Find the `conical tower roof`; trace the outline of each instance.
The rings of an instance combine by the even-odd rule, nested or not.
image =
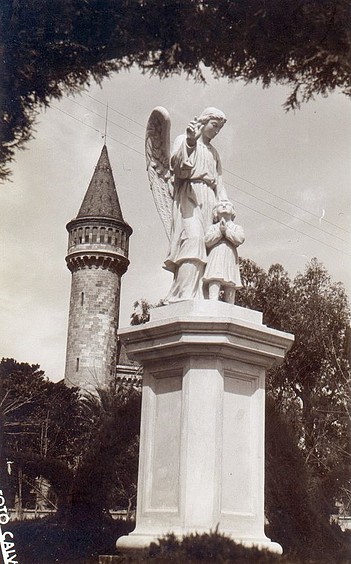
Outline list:
[[[76,218],[91,217],[106,217],[124,221],[118,197],[106,146],[104,145],[93,175],[78,214]]]

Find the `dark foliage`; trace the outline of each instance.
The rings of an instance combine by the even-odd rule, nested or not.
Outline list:
[[[97,524],[100,518],[107,514],[112,505],[112,494],[116,469],[123,459],[128,456],[128,450],[140,430],[140,422],[141,400],[140,391],[125,389],[115,395],[103,394],[99,406],[100,414],[96,428],[90,444],[77,470],[74,481],[72,495],[72,504],[69,519],[71,523],[84,525],[89,522]],[[130,476],[131,481],[134,476]]]
[[[166,559],[176,562],[236,562],[246,562],[271,563],[279,561],[279,557],[266,551],[261,551],[256,548],[247,548],[238,544],[216,531],[208,533],[200,534],[193,534],[186,536],[180,541],[172,533],[156,543],[152,543],[149,549],[144,553],[146,557],[159,561],[166,561]]]
[[[101,391],[99,396],[82,397],[77,389],[68,388],[62,383],[55,384],[46,380],[38,366],[18,363],[12,359],[3,359],[0,364],[0,422],[2,426],[1,440],[2,452],[0,468],[7,500],[13,506],[15,494],[21,488],[21,504],[34,503],[33,489],[39,477],[48,480],[54,500],[63,522],[91,524],[107,516],[108,510],[120,502],[132,508],[136,495],[138,448],[137,440],[140,424],[140,391],[122,386],[110,392]],[[7,472],[6,459],[12,461],[10,477]]]
[[[98,562],[97,554],[113,554],[115,550],[115,542],[117,538],[130,532],[135,527],[133,523],[104,518],[98,525],[88,524],[84,526],[77,524],[73,527],[69,524],[64,524],[61,519],[51,518],[38,520],[17,522],[11,524],[11,529],[14,534],[14,540],[18,561],[22,564],[53,564],[58,562],[62,564],[71,564],[75,562],[83,564],[92,564]]]
[[[309,559],[307,556],[301,558],[295,554],[286,554],[281,557],[255,548],[249,549],[235,543],[231,540],[216,532],[201,535],[197,534],[187,536],[182,540],[178,540],[172,534],[154,543],[147,549],[131,553],[117,555],[115,545],[116,539],[131,532],[135,523],[103,519],[98,526],[90,524],[84,527],[77,525],[75,527],[64,525],[62,521],[52,517],[47,519],[17,522],[10,524],[14,535],[15,546],[19,562],[23,564],[53,564],[58,562],[62,564],[98,564],[98,555],[107,554],[114,555],[122,563],[143,562],[147,561],[187,563],[198,562],[217,562],[256,563],[261,564],[279,562],[287,564],[346,564],[350,561],[346,552],[333,555],[331,559],[327,553],[319,557]],[[339,532],[339,536],[344,538],[344,545],[349,544],[350,536]]]
[[[15,147],[21,148],[32,135],[32,127],[39,107],[67,92],[77,91],[91,80],[100,81],[111,73],[135,64],[144,72],[148,71],[163,78],[175,73],[184,72],[198,79],[202,79],[201,64],[210,67],[216,76],[260,82],[267,87],[273,82],[291,85],[292,91],[286,103],[287,108],[296,108],[301,101],[309,100],[316,94],[326,95],[338,88],[349,96],[351,83],[350,60],[351,17],[349,0],[307,0],[299,2],[295,0],[212,0],[208,1],[198,0],[118,0],[2,0],[0,8],[0,50],[1,150],[2,176],[8,174],[5,164],[13,159]]]
[[[283,546],[285,552],[303,561],[326,562],[351,562],[351,547],[348,536],[342,533],[338,526],[330,526],[329,521],[319,509],[318,498],[312,497],[309,493],[308,480],[308,473],[303,455],[297,446],[295,438],[287,421],[278,410],[272,398],[267,398],[266,405],[266,451],[265,455],[266,479],[265,489],[266,507],[266,515],[269,521],[269,536]]]
[[[307,551],[307,555],[310,550],[315,529],[314,522],[316,516],[311,509],[311,505],[307,493],[307,476],[303,456],[296,444],[295,438],[282,415],[277,412],[272,398],[267,398],[266,405],[266,433],[265,470],[266,482],[265,486],[266,508],[266,515],[270,524],[270,533],[276,541],[282,544],[285,550],[294,551],[298,545],[302,552]]]
[[[62,383],[54,383],[47,380],[38,365],[30,365],[26,363],[19,363],[12,359],[2,359],[0,366],[0,416],[3,428],[2,441],[3,439],[2,461],[11,460],[11,477],[7,476],[9,491],[8,498],[12,505],[18,486],[18,479],[23,473],[22,489],[24,498],[20,501],[24,504],[33,502],[33,485],[39,476],[48,480],[57,497],[56,504],[60,510],[66,508],[69,503],[72,483],[75,467],[90,433],[91,421],[85,417],[77,389],[68,388]]]
[[[134,326],[148,322],[150,319],[150,310],[157,307],[161,307],[167,304],[164,298],[160,300],[154,304],[150,303],[147,299],[143,298],[133,303],[133,311],[130,318],[130,324]]]
[[[303,455],[308,477],[306,489],[318,502],[318,511],[328,518],[333,511],[335,500],[342,500],[349,504],[350,478],[350,445],[349,436],[350,414],[350,366],[349,335],[350,309],[345,290],[341,283],[334,283],[323,265],[314,259],[306,265],[305,271],[291,280],[280,264],[272,265],[266,273],[252,261],[245,259],[240,262],[243,287],[238,293],[238,305],[262,311],[264,323],[274,328],[292,333],[295,337],[295,343],[280,367],[271,369],[267,375],[267,391],[287,420]]]

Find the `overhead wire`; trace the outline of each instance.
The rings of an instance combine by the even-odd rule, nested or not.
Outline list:
[[[82,120],[73,116],[64,110],[61,109],[54,105],[51,105],[51,107],[61,112],[75,120],[90,128],[94,130],[100,134],[103,139],[104,137],[104,133],[98,129],[88,124]],[[141,155],[142,157],[145,154],[141,152],[127,144],[124,143],[108,134],[106,137],[115,141],[121,145]]]
[[[301,207],[293,203],[287,199],[273,193],[267,189],[233,172],[223,168],[227,172],[232,175],[242,180],[263,191],[276,198],[277,198],[302,211],[309,214],[318,219],[320,219],[320,216]],[[351,235],[351,232],[325,219],[323,219],[324,222],[329,224]],[[302,222],[301,218],[299,218]]]
[[[143,128],[145,127],[145,124],[141,124],[141,123],[131,118],[125,114],[116,109],[111,106],[110,105],[110,109],[118,114],[122,116],[128,120],[138,125]],[[105,106],[106,106],[106,103],[102,102],[96,98],[85,92],[83,92],[85,96],[86,96],[95,101]]]
[[[319,239],[303,232],[290,225],[279,220],[253,208],[241,202],[236,198],[236,202],[240,204],[254,212],[274,221],[281,225],[288,228],[288,229],[293,230],[321,244],[339,252],[346,255],[351,256],[351,253],[349,253],[322,241]],[[235,188],[235,186],[229,183],[226,183],[226,186],[231,186]]]
[[[81,107],[87,110],[91,113],[103,119],[105,119],[106,118],[102,115],[87,107],[83,105],[69,97],[67,97],[68,100]],[[116,123],[109,119],[108,122],[111,124],[115,125],[119,128],[128,133],[142,140],[145,139],[140,135],[139,135]],[[108,106],[109,110],[112,110],[112,107]]]
[[[256,183],[227,169],[223,168],[224,171],[265,192],[271,196],[280,200],[298,209],[303,212],[308,214],[315,218],[320,219],[320,216],[298,205],[283,197],[276,194]],[[110,107],[111,110],[117,113],[125,118],[130,121],[144,128],[145,124],[140,123],[121,112],[112,107]],[[324,223],[327,223],[351,235],[351,232],[344,228],[324,218]],[[107,105],[105,103],[90,95],[85,92],[83,93],[91,99],[103,105]],[[297,217],[300,221],[307,223],[306,221],[302,219]],[[332,236],[339,237],[331,233],[328,233]],[[343,238],[342,241],[347,242]],[[273,206],[273,204],[268,204]],[[294,216],[293,214],[288,214]]]
[[[347,255],[351,257],[351,253],[349,253],[322,241],[287,224],[279,220],[253,208],[242,202],[240,202],[236,199],[237,203],[275,222],[299,233],[306,237],[332,249]],[[74,116],[68,112],[53,105],[51,107],[59,111],[75,120],[99,133],[104,139],[104,134],[103,132],[80,119]],[[285,213],[301,221],[301,219],[283,210],[277,206],[275,206],[266,201],[246,192],[233,184],[226,182],[226,185],[230,186],[235,189],[237,189],[252,197]],[[144,153],[108,134],[107,137],[108,138],[144,157]],[[320,229],[324,234],[340,238]],[[316,227],[305,221],[306,224],[311,227]],[[105,119],[102,115],[97,114],[101,118]],[[92,113],[96,113],[89,109],[88,111]],[[120,125],[110,122],[118,127]],[[117,112],[126,117],[122,112]],[[341,241],[346,242],[342,238]],[[141,139],[141,136],[136,136]],[[109,109],[112,109],[109,105]],[[227,172],[231,172],[224,169]],[[93,97],[89,96],[94,99]]]
[[[325,234],[329,235],[345,243],[349,243],[346,240],[321,228],[283,209],[255,195],[249,193],[244,190],[236,185],[230,184],[233,187],[247,195],[248,195],[268,205],[277,210],[282,212],[315,229],[320,231]],[[227,172],[231,172],[224,169]]]

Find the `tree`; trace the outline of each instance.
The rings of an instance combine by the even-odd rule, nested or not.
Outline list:
[[[135,64],[144,72],[149,72],[164,77],[183,72],[203,81],[202,64],[210,67],[216,77],[226,77],[231,80],[242,79],[248,82],[260,82],[266,87],[273,83],[290,84],[292,91],[286,103],[286,108],[294,108],[318,94],[326,95],[338,88],[347,95],[351,93],[350,52],[350,6],[348,0],[306,0],[299,2],[295,0],[246,0],[165,0],[158,2],[151,0],[120,1],[110,0],[35,0],[3,0],[0,9],[0,24],[2,77],[0,97],[2,106],[0,128],[2,136],[0,160],[3,166],[1,175],[9,174],[5,164],[13,159],[15,148],[21,148],[32,135],[32,128],[38,109],[66,92],[76,92],[91,80],[99,81],[114,72]]]
[[[295,334],[295,343],[281,366],[270,371],[267,376],[267,390],[289,422],[295,433],[296,441],[303,453],[309,476],[308,485],[309,493],[320,500],[319,510],[328,516],[332,511],[333,504],[338,497],[347,500],[350,489],[350,450],[348,429],[350,419],[349,406],[350,398],[350,309],[345,291],[341,283],[333,283],[325,268],[314,258],[306,267],[305,272],[297,275],[292,282],[281,265],[273,265],[266,273],[251,261],[242,261],[243,290],[238,291],[238,304],[263,311],[264,324]]]
[[[130,325],[137,325],[145,323],[150,320],[150,309],[157,307],[161,307],[167,304],[166,303],[165,299],[161,299],[155,304],[153,304],[146,299],[142,298],[133,303],[133,311],[130,318]]]
[[[119,456],[117,460],[114,476],[112,482],[114,487],[113,488],[112,496],[115,506],[126,508],[127,512],[126,519],[129,520],[132,516],[132,512],[136,510],[137,490],[138,467],[139,457],[139,434],[136,434],[134,438],[129,443],[124,451],[123,456]],[[137,418],[140,424],[140,412],[136,411],[133,415],[134,419]]]
[[[132,483],[136,484],[137,454],[135,447],[140,429],[141,396],[140,391],[128,385],[122,385],[115,391],[99,391],[99,396],[86,399],[92,411],[98,413],[97,422],[93,436],[75,474],[72,492],[72,502],[70,519],[75,523],[79,522],[99,522],[105,518],[113,504],[112,497],[116,473],[120,470],[119,480],[125,489],[129,488],[133,489]],[[131,470],[131,474],[126,478],[125,474],[126,467]]]
[[[10,490],[18,492],[19,475],[28,501],[37,477],[41,476],[48,480],[56,497],[55,502],[59,511],[59,518],[67,521],[86,520],[88,515],[93,515],[95,520],[102,519],[118,500],[130,507],[135,503],[138,459],[138,436],[140,424],[140,390],[125,384],[107,391],[99,390],[96,395],[82,395],[78,389],[68,388],[62,383],[54,383],[47,380],[38,365],[17,362],[12,359],[2,359],[0,366],[1,395],[0,404],[4,433],[1,437],[4,443],[0,459],[2,463],[2,477],[7,480],[6,458],[12,462],[11,486]]]
[[[3,427],[3,448],[1,461],[6,462],[6,458],[12,462],[12,473],[9,479],[12,484],[12,493],[24,493],[28,502],[33,497],[28,494],[34,488],[37,477],[44,477],[49,480],[58,500],[58,507],[68,507],[72,480],[75,469],[90,438],[92,422],[86,418],[77,388],[68,388],[62,383],[54,383],[47,380],[38,365],[30,365],[26,363],[19,363],[12,359],[2,359],[0,366],[0,380],[1,384],[0,401],[0,415]],[[19,506],[23,495],[19,495]]]
[[[133,311],[130,318],[130,324],[134,326],[148,322],[150,319],[150,309],[154,306],[147,300],[143,298],[133,303]]]
[[[347,346],[349,332],[350,314],[346,295],[342,284],[333,284],[325,268],[313,259],[303,274],[299,274],[295,279],[291,299],[290,329],[295,335],[295,345],[282,368],[272,372],[270,383],[271,393],[279,397],[279,390],[289,385],[294,401],[299,404],[301,418],[303,425],[300,431],[300,441],[309,467],[316,481],[314,485],[310,483],[312,490],[323,490],[325,502],[320,509],[329,515],[334,495],[341,492],[350,477],[350,454],[348,433],[350,390],[350,367]]]
[[[26,363],[18,363],[12,359],[2,359],[0,366],[0,425],[1,445],[0,458],[2,481],[7,492],[7,500],[12,500],[10,494],[11,490],[9,482],[17,480],[16,489],[20,506],[22,505],[22,466],[15,464],[15,468],[11,468],[12,480],[7,474],[7,458],[12,465],[14,458],[24,450],[32,449],[40,432],[40,402],[43,397],[45,387],[44,374],[37,365],[30,365]]]
[[[265,441],[266,445],[265,462],[265,514],[269,522],[269,531],[268,536],[277,541],[283,546],[284,552],[298,556],[297,560],[303,562],[347,562],[351,556],[349,538],[343,534],[339,528],[330,526],[329,516],[319,512],[318,496],[312,496],[308,495],[309,470],[305,463],[304,454],[298,446],[289,420],[279,411],[279,407],[269,395],[266,402],[266,428]]]

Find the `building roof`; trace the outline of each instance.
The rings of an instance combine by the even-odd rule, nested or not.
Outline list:
[[[113,218],[124,222],[117,193],[106,145],[104,145],[99,159],[77,216],[77,218],[90,217],[104,217]]]

